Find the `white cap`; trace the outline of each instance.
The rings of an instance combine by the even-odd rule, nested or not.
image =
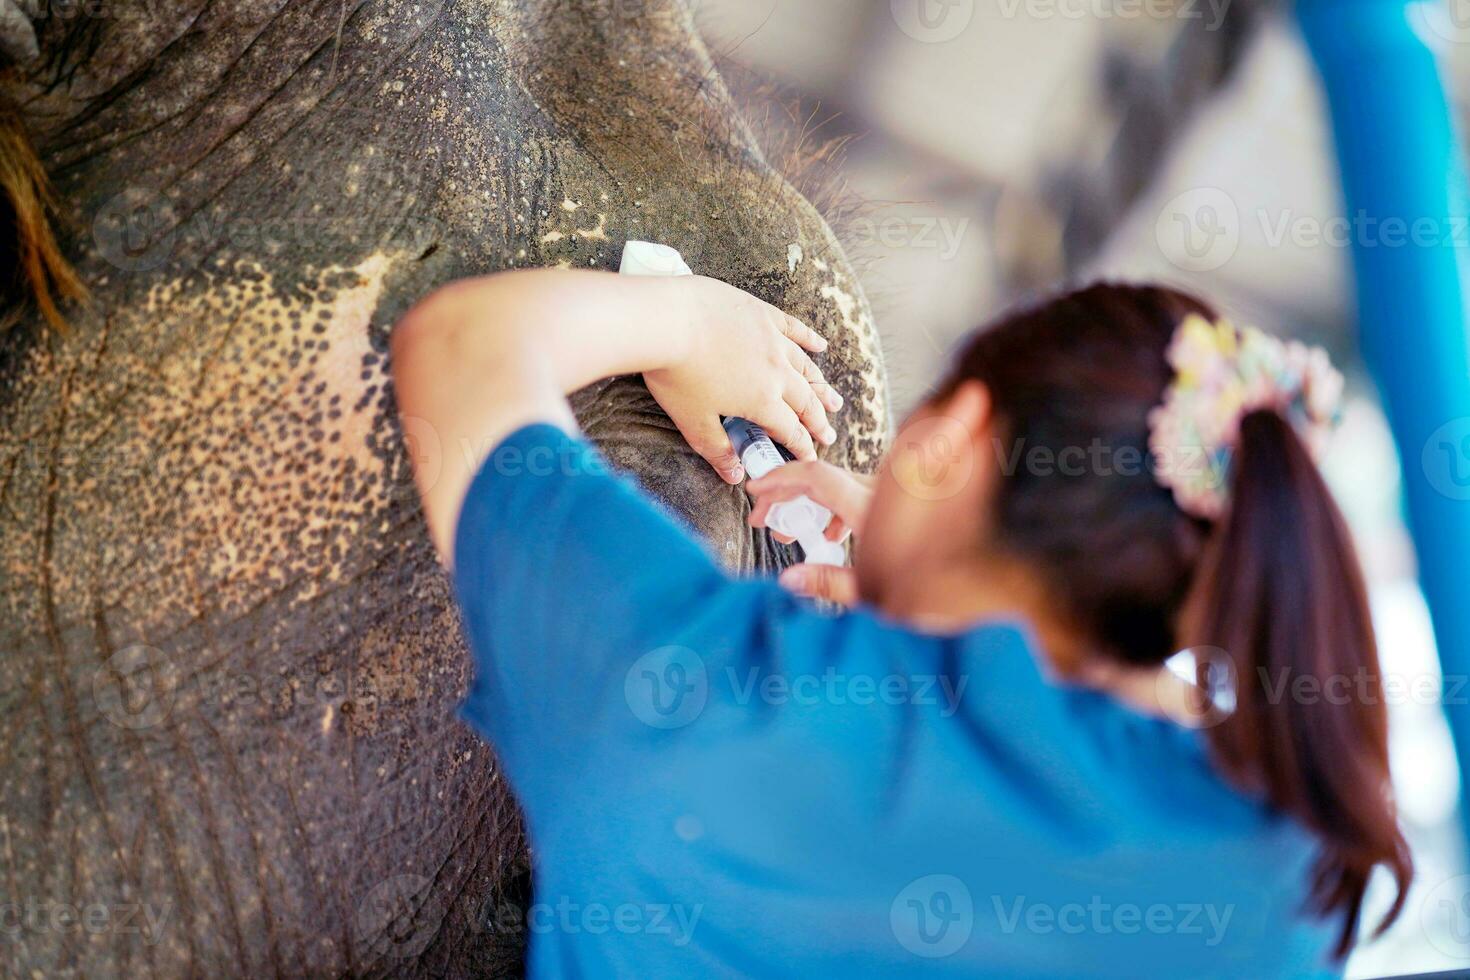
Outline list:
[[[798,539],[806,563],[839,567],[846,565],[846,552],[843,545],[828,540],[822,533],[801,535]]]
[[[766,523],[769,528],[783,535],[796,538],[802,549],[805,561],[809,563],[841,566],[846,564],[846,552],[842,545],[828,540],[824,533],[833,516],[830,511],[803,495],[794,499],[773,505],[768,513]]]
[[[620,264],[620,274],[639,276],[684,276],[694,275],[677,250],[666,245],[642,241],[628,241],[625,245]]]

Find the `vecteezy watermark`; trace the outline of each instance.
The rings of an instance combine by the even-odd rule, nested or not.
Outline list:
[[[610,12],[617,17],[637,19],[651,13],[660,13],[666,9],[665,0],[610,0]],[[705,0],[683,0],[683,6],[693,14],[697,15]]]
[[[161,938],[173,909],[172,905],[130,902],[113,903],[97,901],[80,902],[33,898],[19,901],[0,901],[0,938],[22,942],[27,934],[85,933],[89,935],[104,935],[138,936],[149,946],[156,945]]]
[[[1255,212],[1261,238],[1268,247],[1275,248],[1288,244],[1298,248],[1320,247],[1343,248],[1353,247],[1394,249],[1408,247],[1448,247],[1463,248],[1470,244],[1470,220],[1463,216],[1429,217],[1374,216],[1361,209],[1352,215],[1319,216],[1297,213],[1290,209],[1275,211],[1258,208]]]
[[[1132,477],[1147,473],[1160,477],[1185,477],[1192,481],[1204,478],[1210,486],[1220,487],[1227,478],[1231,456],[1228,450],[1211,452],[1204,447],[1184,445],[1156,451],[1127,443],[1116,445],[1095,437],[1086,445],[1053,446],[1028,443],[1024,437],[1009,441],[996,437],[991,437],[996,459],[1002,473],[1008,477],[1020,472],[1042,477]]]
[[[1257,668],[1257,677],[1265,700],[1272,705],[1284,703],[1307,706],[1323,704],[1338,706],[1353,704],[1371,705],[1462,706],[1470,702],[1467,698],[1467,678],[1463,675],[1414,674],[1374,673],[1360,666],[1351,672],[1320,674],[1298,672],[1287,666],[1272,670],[1262,666]]]
[[[913,675],[894,673],[878,676],[870,674],[842,672],[830,665],[820,674],[807,673],[790,675],[749,667],[742,673],[728,666],[723,669],[724,678],[732,690],[734,702],[743,706],[756,701],[770,705],[794,704],[804,706],[825,705],[865,707],[873,705],[937,707],[940,717],[952,717],[957,711],[969,679],[967,675],[927,674]]]
[[[905,886],[894,899],[890,907],[890,926],[894,936],[902,947],[917,956],[928,959],[944,958],[952,955],[964,946],[972,934],[975,922],[974,904],[971,892],[961,879],[949,874],[932,874],[917,879]]]
[[[440,930],[446,914],[443,902],[433,889],[431,878],[416,874],[401,874],[383,880],[370,889],[358,906],[354,922],[356,938],[361,948],[374,959],[409,959],[422,953]]]
[[[922,43],[944,43],[958,38],[969,26],[974,18],[976,10],[976,0],[890,0],[892,16],[899,28],[910,37]]]
[[[709,696],[709,676],[703,659],[694,651],[686,647],[671,645],[653,650],[639,657],[627,671],[624,686],[625,700],[636,718],[653,728],[674,729],[688,725],[702,714]]]
[[[1434,431],[1426,441],[1421,453],[1421,465],[1430,485],[1439,493],[1453,500],[1470,501],[1470,416],[1450,420]]]
[[[1062,19],[1100,21],[1112,20],[1201,21],[1206,31],[1218,30],[1225,22],[1232,0],[999,0],[999,9],[1002,16],[1010,20],[1019,16],[1034,20]]]
[[[990,441],[997,469],[1008,478],[1020,473],[1046,478],[1127,477],[1149,474],[1156,478],[1178,477],[1219,487],[1227,480],[1232,456],[1230,450],[1183,445],[1156,451],[1140,444],[1110,443],[1097,436],[1085,445],[1049,445],[1029,442],[1025,437],[1008,439],[993,435]],[[886,465],[902,490],[922,500],[935,501],[953,497],[968,484],[977,467],[975,438],[960,420],[938,414],[909,421],[896,437]]]
[[[1068,935],[1136,935],[1141,934],[1198,936],[1204,948],[1215,948],[1223,941],[1235,908],[1234,904],[1217,905],[1213,903],[1113,903],[1098,895],[1091,896],[1087,902],[1048,903],[1031,901],[1027,897],[992,895],[991,903],[1001,932],[1008,935],[1021,931],[1037,935],[1063,934]]]
[[[120,0],[27,0],[20,5],[33,21],[50,20],[60,22],[85,19],[107,19],[117,17],[121,5]]]
[[[300,710],[322,712],[324,734],[338,717],[345,719],[355,712],[374,710],[381,699],[373,681],[359,672],[344,669],[324,670],[309,664],[294,664],[285,670],[241,671],[218,666],[196,671],[189,666],[194,662],[209,663],[214,659],[202,651],[187,654],[187,660],[140,642],[118,650],[92,673],[92,694],[99,713],[115,726],[139,732],[164,725],[183,705],[192,710],[207,705],[223,712],[250,711],[280,719]]]
[[[1470,248],[1470,217],[1459,215],[1430,216],[1373,215],[1362,209],[1350,215],[1317,215],[1289,209],[1256,208],[1247,221],[1231,196],[1219,188],[1205,187],[1188,190],[1171,199],[1161,210],[1155,224],[1155,239],[1166,260],[1188,273],[1214,271],[1226,265],[1238,253],[1243,240],[1268,249],[1292,248],[1297,249],[1331,248],[1335,249]]]
[[[916,216],[912,217],[890,216],[880,219],[865,217],[854,220],[850,230],[854,243],[860,247],[881,247],[893,250],[906,249],[936,251],[941,261],[950,261],[957,256],[970,224],[970,218],[953,219],[941,216]]]
[[[475,473],[487,468],[502,477],[605,476],[612,472],[602,455],[577,442],[565,441],[558,446],[536,445],[525,449],[493,440],[478,443],[462,437],[447,448],[434,425],[421,417],[401,415],[399,420],[405,455],[412,463],[390,487],[388,493],[396,495],[416,495],[415,480],[427,490],[436,484],[442,473],[447,452],[458,452],[468,472]]]
[[[952,717],[958,710],[970,677],[966,675],[847,672],[830,665],[820,672],[783,673],[753,665],[741,668],[728,664],[712,672],[703,657],[685,646],[663,646],[639,657],[625,674],[624,693],[629,708],[640,721],[659,729],[682,728],[700,717],[711,697],[742,707],[757,703],[773,706],[813,707],[822,705],[862,708],[877,705],[935,708],[941,718]]]
[[[43,19],[59,21],[90,19],[117,19],[126,17],[135,21],[154,20],[177,17],[181,11],[177,0],[22,0],[20,6],[35,22]],[[263,23],[278,10],[270,0],[234,0],[217,12],[211,8],[206,21],[200,21],[214,31],[223,27]]]
[[[575,935],[645,935],[665,938],[670,945],[681,948],[689,944],[704,910],[703,904],[632,902],[578,902],[563,894],[554,900],[538,900],[525,907],[512,903],[503,902],[490,906],[482,917],[482,926],[497,935],[519,937],[550,934]]]
[[[268,257],[292,249],[320,252],[342,247],[376,247],[421,252],[442,236],[441,222],[418,206],[417,178],[407,190],[392,184],[363,189],[344,176],[345,198],[372,197],[371,205],[328,213],[311,211],[283,214],[252,215],[203,209],[188,213],[158,190],[146,187],[128,187],[104,203],[92,219],[93,244],[103,259],[125,273],[159,270],[187,252],[196,256],[213,255],[227,248],[238,256]]]
[[[1193,727],[1206,728],[1217,726],[1233,715],[1241,698],[1243,683],[1252,683],[1253,701],[1274,705],[1288,704],[1308,707],[1317,705],[1456,706],[1470,704],[1470,679],[1464,675],[1429,672],[1409,674],[1370,671],[1364,666],[1341,672],[1304,672],[1289,666],[1272,668],[1261,664],[1241,677],[1233,657],[1223,647],[1197,646],[1183,650],[1166,662],[1167,670],[1159,673],[1157,688],[1160,703],[1179,707]],[[1180,680],[1189,685],[1180,704]]]

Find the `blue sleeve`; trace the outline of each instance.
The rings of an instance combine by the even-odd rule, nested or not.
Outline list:
[[[637,714],[650,714],[654,725],[671,701],[641,694],[644,678],[676,680],[689,665],[680,645],[719,630],[719,622],[744,619],[760,588],[729,578],[693,538],[642,495],[628,479],[612,475],[596,450],[551,425],[532,425],[504,439],[477,474],[464,499],[456,533],[455,583],[475,661],[475,676],[463,710],[465,717],[492,741],[513,779],[522,785],[553,769],[572,783],[578,770],[597,763],[599,745]]]

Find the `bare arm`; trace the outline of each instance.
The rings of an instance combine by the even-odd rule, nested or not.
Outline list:
[[[463,280],[440,289],[416,305],[395,328],[392,337],[392,373],[404,425],[433,433],[440,451],[431,459],[415,453],[415,474],[433,538],[443,560],[452,561],[453,532],[462,500],[480,463],[505,436],[531,422],[546,422],[576,431],[566,394],[605,377],[642,372],[652,393],[694,447],[730,483],[744,477],[720,423],[720,415],[741,415],[762,425],[801,458],[815,458],[813,439],[826,443],[836,438],[825,415],[842,404],[805,352],[825,350],[826,342],[794,318],[728,285],[701,277],[629,278],[591,271],[534,270]]]

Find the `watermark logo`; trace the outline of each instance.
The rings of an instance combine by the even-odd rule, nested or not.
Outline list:
[[[1218,188],[1196,188],[1178,195],[1169,201],[1161,211],[1155,226],[1156,241],[1162,253],[1173,264],[1184,271],[1203,272],[1216,270],[1223,266],[1235,255],[1240,243],[1240,218],[1238,208],[1230,196]]]
[[[1011,20],[1022,14],[1029,20],[1048,20],[1053,19],[1103,21],[1111,20],[1198,21],[1205,31],[1216,31],[1225,23],[1232,0],[1000,0],[999,9],[1003,17]]]
[[[443,444],[437,430],[430,422],[420,417],[403,415],[399,418],[406,459],[413,464],[401,471],[402,478],[393,480],[388,487],[389,494],[400,499],[416,499],[417,493],[415,473],[427,492],[434,487],[441,475],[444,459]],[[472,473],[478,468],[472,466]]]
[[[159,194],[147,188],[129,188],[104,203],[93,220],[93,235],[98,251],[107,262],[126,272],[140,272],[154,270],[168,262],[174,252],[180,221],[171,204]]]
[[[1361,665],[1350,672],[1315,673],[1294,671],[1289,665],[1270,669],[1263,665],[1255,670],[1261,695],[1270,705],[1289,704],[1303,706],[1326,705],[1410,705],[1427,707],[1466,704],[1465,689],[1468,678],[1464,675],[1449,674],[1442,677],[1436,672],[1406,674],[1371,671]]]
[[[766,705],[794,705],[804,707],[823,705],[865,707],[877,704],[937,708],[940,717],[947,718],[957,713],[969,680],[968,675],[935,674],[845,674],[830,664],[821,674],[807,673],[791,675],[763,671],[758,667],[750,667],[742,677],[732,666],[724,668],[724,680],[729,684],[735,704],[747,705],[757,700]]]
[[[24,901],[0,901],[0,937],[23,943],[27,934],[70,934],[138,936],[149,946],[154,946],[160,941],[173,909],[172,905],[155,906],[149,903],[80,902],[32,899]]]
[[[645,935],[655,937],[681,949],[690,943],[704,909],[703,904],[576,901],[565,894],[553,900],[539,900],[523,908],[517,904],[501,902],[486,909],[481,918],[484,928],[493,934],[524,938],[528,935]]]
[[[936,252],[940,261],[949,262],[958,256],[970,224],[969,217],[957,219],[941,216],[915,216],[909,217],[892,216],[880,219],[865,217],[856,219],[851,225],[851,236],[855,245],[860,248],[882,247],[891,250],[911,249]]]
[[[113,724],[121,728],[136,730],[152,728],[166,721],[174,707],[180,683],[179,671],[169,658],[159,650],[145,644],[134,644],[119,650],[94,672],[92,684],[94,700],[102,714]]]
[[[629,669],[625,677],[625,699],[636,718],[653,728],[674,729],[688,725],[702,713],[708,699],[709,687],[708,673],[703,659],[691,649],[679,646],[665,646],[643,655]]]
[[[1423,40],[1433,45],[1437,42],[1447,42],[1453,44],[1470,44],[1470,0],[1420,0],[1409,4],[1407,10],[1410,23]]]
[[[355,921],[357,938],[371,955],[378,958],[405,959],[421,954],[437,934],[445,917],[445,910],[441,900],[433,892],[431,879],[415,874],[402,874],[385,879],[370,890],[358,907]]]
[[[975,469],[974,449],[969,430],[957,419],[937,415],[913,420],[899,432],[890,456],[890,471],[901,488],[921,500],[936,501],[953,497],[967,485]]]
[[[662,0],[612,0],[611,10],[616,16],[633,19],[645,17],[651,13],[656,14],[663,10]],[[704,0],[683,0],[683,6],[693,15],[698,16]]]
[[[1371,250],[1388,249],[1464,249],[1470,246],[1470,217],[1454,214],[1378,214],[1361,208],[1352,213],[1311,214],[1288,208],[1258,207],[1243,215],[1228,194],[1216,188],[1194,188],[1175,197],[1160,211],[1155,228],[1156,241],[1166,260],[1187,273],[1216,271],[1232,260],[1246,237],[1253,248],[1310,250],[1322,248]]]
[[[896,939],[906,950],[920,957],[933,959],[950,956],[962,948],[971,936],[974,925],[974,908],[972,895],[963,881],[952,875],[934,874],[919,878],[907,885],[892,902],[890,910],[890,925]]]
[[[1182,650],[1167,661],[1165,670],[1160,671],[1156,682],[1158,697],[1161,704],[1174,706],[1192,727],[1207,728],[1218,726],[1234,714],[1237,706],[1239,677],[1234,660],[1225,649],[1213,646],[1196,646]]]
[[[1007,900],[995,894],[990,898],[1001,931],[1008,935],[1021,931],[1035,935],[1115,935],[1136,935],[1140,934],[1198,936],[1203,946],[1214,949],[1223,941],[1236,907],[1232,903],[1221,906],[1211,903],[1153,903],[1146,905],[1107,902],[1098,894],[1086,901],[1057,904],[1030,901],[1024,896],[1015,896]]]
[[[323,191],[333,206],[324,211],[301,208],[279,214],[269,208],[233,210],[222,205],[189,211],[152,187],[136,186],[124,190],[103,204],[92,219],[93,242],[99,255],[121,272],[142,273],[209,256],[260,257],[280,255],[292,249],[312,254],[343,248],[376,248],[421,254],[443,238],[442,222],[423,202],[435,174],[401,173],[391,169],[375,170],[354,162],[323,178]]]
[[[1470,416],[1449,421],[1440,427],[1426,440],[1421,455],[1421,465],[1430,485],[1439,493],[1451,499],[1465,501],[1470,499]]]
[[[976,10],[976,0],[890,0],[892,16],[899,27],[906,35],[922,43],[944,43],[956,39],[967,29],[973,20]]]
[[[1421,929],[1428,940],[1440,952],[1459,961],[1470,961],[1470,875],[1462,874],[1441,881],[1425,894],[1419,909]]]

